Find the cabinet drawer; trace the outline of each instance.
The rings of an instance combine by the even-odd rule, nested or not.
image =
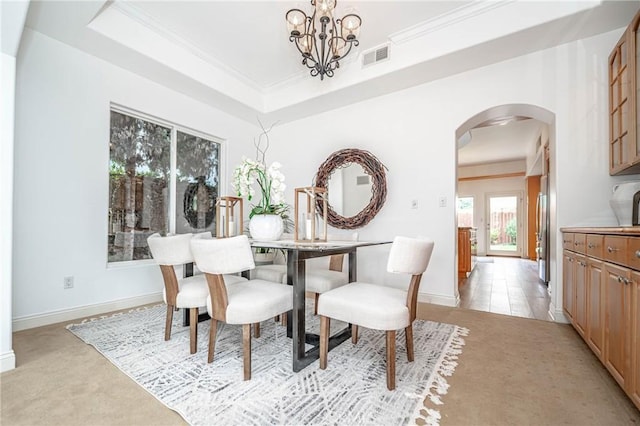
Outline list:
[[[640,238],[628,238],[628,247],[627,266],[640,271]]]
[[[627,237],[617,236],[608,236],[608,235],[604,237],[604,259],[614,263],[621,264],[625,264],[627,261]]]
[[[591,234],[587,236],[587,244],[586,251],[587,255],[601,259],[603,258],[603,243],[604,237],[601,235]]]
[[[563,233],[563,248],[569,250],[574,250],[574,233]]]
[[[574,234],[574,251],[584,254],[586,253],[586,234],[585,234],[578,233]]]

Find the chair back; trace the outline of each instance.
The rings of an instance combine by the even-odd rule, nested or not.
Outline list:
[[[193,262],[193,257],[190,248],[190,242],[192,238],[191,233],[168,236],[163,237],[156,233],[148,237],[147,241],[153,258],[160,265],[178,265]]]
[[[425,239],[420,239],[398,236],[394,240],[388,257],[387,271],[394,273],[402,273],[414,275],[420,275],[426,270],[430,260],[434,245],[433,241]]]
[[[198,268],[203,272],[211,274],[231,274],[254,268],[255,266],[252,252],[248,238],[246,235],[239,236],[221,239],[191,239],[191,250]]]
[[[212,239],[213,237],[211,231],[204,231],[206,232],[201,232],[194,234],[193,233],[193,238],[196,239]]]

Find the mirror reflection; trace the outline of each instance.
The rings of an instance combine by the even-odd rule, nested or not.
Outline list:
[[[337,169],[332,173],[328,182],[328,200],[334,211],[339,215],[346,217],[351,217],[355,216],[359,213],[370,203],[372,196],[372,179],[365,171],[363,167],[355,163],[349,163],[345,166]]]
[[[374,155],[367,151],[353,148],[349,148],[334,152],[321,164],[313,180],[315,187],[328,189],[327,216],[327,224],[339,229],[358,229],[368,224],[376,215],[385,203],[387,193],[385,167]],[[323,207],[318,203],[315,210],[320,211]]]

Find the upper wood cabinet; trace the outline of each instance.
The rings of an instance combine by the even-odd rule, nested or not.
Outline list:
[[[616,45],[609,57],[609,145],[610,155],[609,170],[611,175],[620,175],[640,173],[640,131],[638,133],[639,111],[637,107],[638,91],[640,87],[640,73],[637,61],[640,56],[640,40],[638,30],[640,22],[640,11],[639,11]]]

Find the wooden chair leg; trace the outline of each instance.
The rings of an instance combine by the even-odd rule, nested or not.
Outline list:
[[[286,312],[280,315],[281,320],[281,324],[285,327],[287,326],[287,314]]]
[[[255,338],[259,338],[261,334],[260,327],[260,323],[254,323],[254,336]]]
[[[318,315],[318,303],[320,294],[318,293],[314,293],[314,315]]]
[[[395,390],[395,334],[396,334],[395,330],[387,330],[386,333],[386,337],[387,377],[387,386],[389,390]]]
[[[407,358],[409,362],[413,362],[414,360],[414,354],[413,335],[412,324],[409,324],[405,329],[406,340],[406,344]]]
[[[197,349],[197,330],[198,322],[199,308],[190,308],[190,353],[192,354],[196,353]]]
[[[251,380],[251,324],[243,324],[243,353],[244,375],[244,380]]]
[[[330,317],[320,316],[320,369],[326,369],[327,365],[328,343],[329,337],[330,321]]]
[[[170,340],[171,334],[172,323],[173,315],[173,311],[174,307],[171,305],[167,305],[166,321],[165,328],[165,336],[164,340],[166,341]]]
[[[355,345],[358,341],[358,326],[355,324],[351,324],[352,343]]]
[[[208,357],[208,363],[212,363],[214,356],[215,346],[217,331],[217,325],[218,321],[216,319],[212,318],[211,317],[210,332],[209,338]]]

